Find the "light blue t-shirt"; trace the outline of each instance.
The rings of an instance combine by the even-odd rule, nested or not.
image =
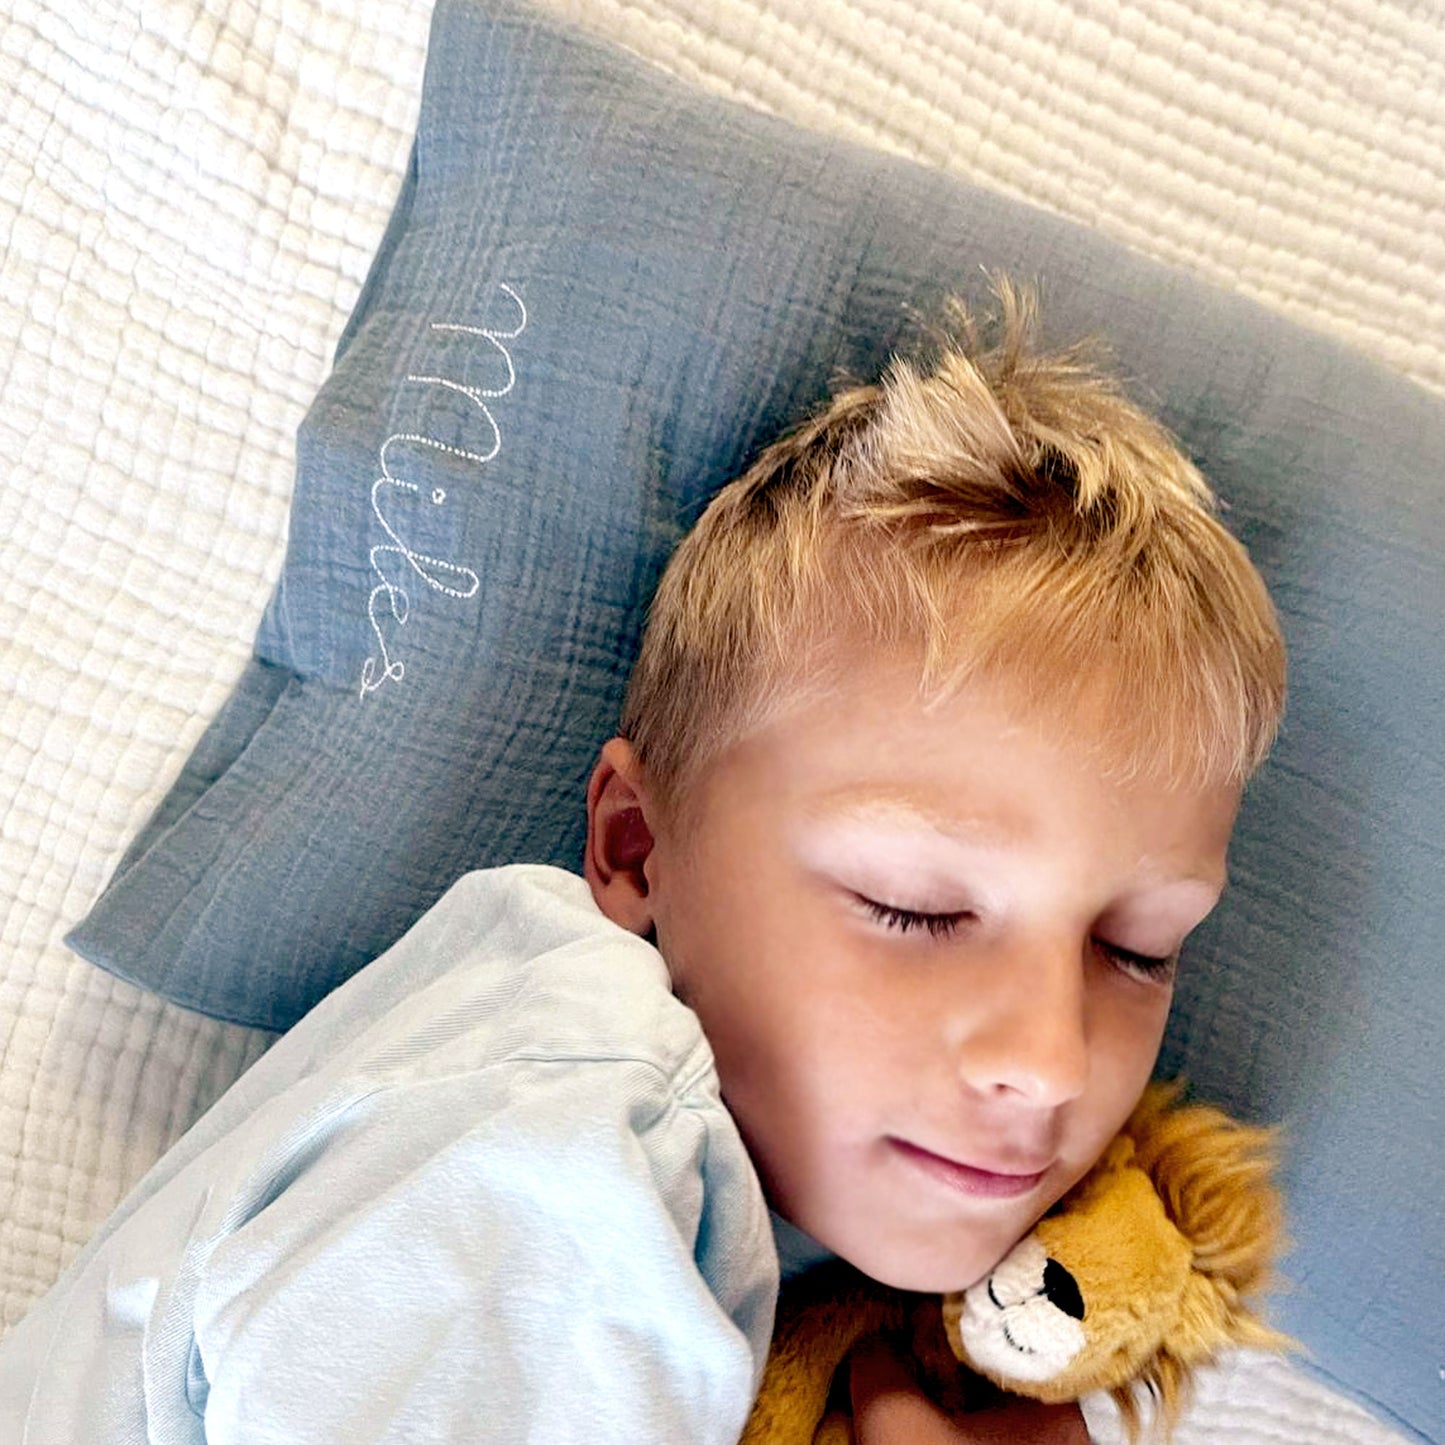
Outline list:
[[[720,1095],[712,1055],[694,1015],[674,997],[657,950],[601,917],[582,880],[554,868],[520,866],[467,875],[401,940],[282,1037],[139,1184],[57,1285],[0,1347],[0,1441],[17,1445],[354,1445],[499,1441],[736,1442],[767,1350],[778,1280],[777,1258],[762,1189]]]

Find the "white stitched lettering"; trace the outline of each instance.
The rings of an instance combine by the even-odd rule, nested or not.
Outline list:
[[[412,431],[389,434],[378,449],[381,474],[371,485],[371,511],[388,540],[370,547],[369,560],[376,582],[368,598],[368,620],[376,639],[379,656],[368,656],[362,668],[360,693],[363,697],[388,681],[399,682],[405,677],[405,664],[388,647],[388,633],[407,625],[411,599],[401,580],[408,568],[430,588],[448,597],[465,601],[476,595],[481,581],[473,569],[413,549],[398,531],[399,521],[388,513],[387,500],[402,491],[421,497],[419,485],[394,472],[389,454],[394,446],[409,445],[434,450],[482,466],[492,461],[502,449],[502,433],[488,402],[509,395],[516,382],[515,365],[505,342],[515,339],[527,326],[527,313],[522,299],[510,285],[498,283],[518,309],[519,321],[513,329],[505,331],[452,322],[430,322],[430,331],[458,333],[481,338],[496,349],[506,367],[506,383],[493,389],[478,388],[441,375],[407,374],[407,383],[444,388],[465,397],[482,417],[490,441],[482,451],[464,449]],[[447,489],[436,485],[428,495],[433,506],[446,504]]]

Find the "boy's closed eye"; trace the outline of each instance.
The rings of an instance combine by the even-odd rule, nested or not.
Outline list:
[[[1166,981],[1172,979],[1178,965],[1179,949],[1162,956],[1141,953],[1114,945],[1096,937],[1093,944],[1120,970],[1148,981]]]
[[[934,938],[949,938],[954,936],[964,924],[976,918],[972,910],[962,910],[947,912],[933,912],[919,911],[887,904],[857,893],[856,899],[868,913],[886,928],[905,934],[915,929],[925,930]]]
[[[940,912],[921,911],[888,904],[861,894],[854,894],[860,905],[886,929],[901,934],[924,930],[934,939],[954,938],[966,924],[976,920],[977,915],[971,910]],[[1127,973],[1149,980],[1163,980],[1173,976],[1180,955],[1178,949],[1163,955],[1145,954],[1096,937],[1091,942],[1115,966]]]

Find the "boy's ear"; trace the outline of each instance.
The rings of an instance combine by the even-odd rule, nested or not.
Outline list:
[[[652,931],[654,920],[645,865],[655,843],[646,815],[640,762],[628,740],[615,736],[604,745],[590,779],[587,795],[588,828],[583,871],[597,905],[606,917],[630,931],[646,937]]]

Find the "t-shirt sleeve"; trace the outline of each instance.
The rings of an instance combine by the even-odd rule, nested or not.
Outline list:
[[[216,1245],[204,1267],[196,1299],[189,1390],[211,1445],[566,1440],[737,1441],[766,1351],[776,1290],[776,1256],[758,1181],[713,1087],[694,1090],[639,1061],[510,1061],[504,1069],[389,1085],[350,1103],[314,1149],[289,1144],[273,1190]]]

